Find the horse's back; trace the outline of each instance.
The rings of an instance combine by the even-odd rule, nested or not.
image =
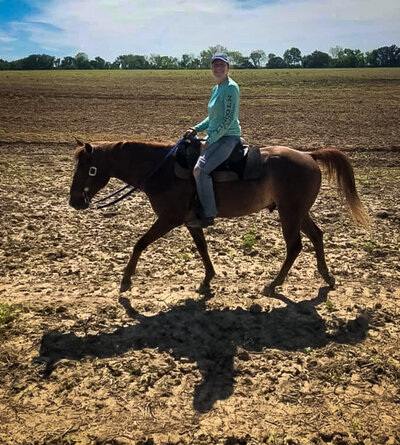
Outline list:
[[[316,166],[317,164],[313,159],[308,152],[303,152],[292,148],[287,146],[280,146],[265,146],[260,148],[261,155],[264,162],[271,158],[277,158],[299,164],[300,165],[305,165]]]
[[[320,169],[317,162],[311,157],[309,153],[296,150],[286,146],[266,146],[260,148],[261,156],[263,164],[268,170],[268,174],[296,175],[302,177],[305,175],[311,175],[311,177],[315,176],[316,178],[320,177]]]

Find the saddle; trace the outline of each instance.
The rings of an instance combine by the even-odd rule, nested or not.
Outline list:
[[[211,176],[215,182],[230,182],[235,181],[256,179],[261,175],[262,169],[261,155],[259,147],[253,147],[243,144],[242,138],[232,152],[229,158],[217,167],[211,174]],[[183,141],[178,148],[176,154],[176,159],[174,169],[176,176],[181,179],[188,179],[193,176],[193,169],[200,155],[201,141],[197,139]]]

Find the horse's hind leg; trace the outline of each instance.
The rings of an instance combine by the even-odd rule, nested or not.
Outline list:
[[[267,296],[273,296],[275,292],[275,287],[282,285],[289,271],[295,260],[301,251],[302,247],[300,232],[300,223],[296,216],[290,210],[286,211],[279,209],[280,219],[281,217],[282,230],[286,245],[286,258],[277,277],[272,281],[270,285],[265,287],[262,293]]]
[[[207,245],[202,228],[195,228],[187,227],[194,241],[202,259],[205,269],[206,274],[203,283],[204,285],[208,286],[211,280],[215,275],[215,271],[209,256],[208,251]]]
[[[312,220],[308,213],[304,219],[303,219],[301,227],[301,231],[309,238],[314,246],[316,253],[318,271],[330,287],[334,287],[335,283],[335,277],[330,273],[326,264],[324,251],[323,238],[323,233],[316,224]]]

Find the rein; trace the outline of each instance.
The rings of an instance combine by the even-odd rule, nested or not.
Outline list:
[[[158,165],[145,176],[141,181],[138,186],[132,186],[128,184],[107,196],[100,199],[94,202],[96,204],[103,202],[119,194],[125,190],[130,187],[130,190],[129,190],[121,196],[108,203],[97,206],[97,209],[100,209],[111,206],[117,203],[126,198],[132,194],[137,191],[141,191],[145,185],[145,184],[162,166],[169,157],[175,154],[179,145],[183,142],[184,138],[181,138],[168,152]],[[93,166],[89,170],[89,176],[95,176],[97,173],[97,168]]]

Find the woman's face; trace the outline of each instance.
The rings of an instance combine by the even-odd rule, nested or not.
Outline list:
[[[228,76],[229,69],[229,65],[225,62],[217,59],[213,62],[212,63],[212,71],[217,80],[218,83],[224,83]]]

